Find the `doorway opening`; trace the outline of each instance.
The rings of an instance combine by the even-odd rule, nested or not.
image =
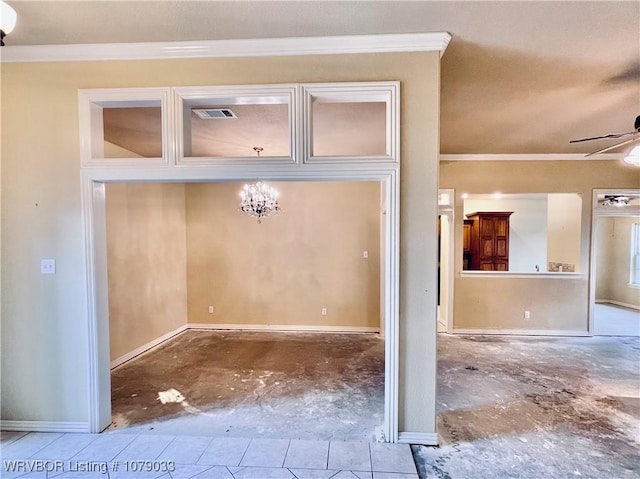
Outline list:
[[[640,336],[640,191],[603,191],[597,190],[594,194],[593,236],[592,241],[591,308],[591,334],[599,336]],[[623,201],[610,201],[614,197]]]
[[[281,437],[335,440],[379,440],[383,439],[385,346],[380,334],[381,265],[385,262],[379,239],[386,235],[378,181],[354,182],[268,182],[280,192],[281,212],[258,221],[240,212],[237,203],[242,183],[112,183],[106,185],[106,230],[110,336],[112,429],[152,430],[168,434],[201,433],[248,437]]]
[[[85,237],[87,241],[87,279],[89,287],[89,362],[90,409],[91,427],[94,432],[102,431],[112,423],[111,381],[112,358],[109,337],[109,282],[108,277],[106,189],[110,184],[190,183],[224,184],[228,182],[249,181],[254,179],[249,172],[239,172],[221,176],[200,169],[182,168],[169,171],[152,169],[143,171],[124,170],[112,171],[87,170],[83,175],[83,206],[85,213]],[[380,240],[382,277],[378,276],[380,288],[380,299],[376,307],[384,324],[380,330],[384,352],[384,395],[383,428],[377,439],[396,443],[398,431],[397,399],[398,381],[398,214],[397,208],[399,179],[396,171],[381,169],[377,171],[367,171],[360,168],[353,171],[338,166],[333,170],[325,170],[321,176],[314,171],[299,170],[294,174],[273,173],[261,175],[264,181],[276,181],[285,177],[288,182],[317,182],[320,176],[322,182],[375,182],[380,184],[383,198],[380,221]],[[258,227],[268,225],[267,219]],[[378,196],[376,205],[382,205]],[[361,250],[359,260],[363,260]]]

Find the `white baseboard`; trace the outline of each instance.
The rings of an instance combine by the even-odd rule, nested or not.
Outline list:
[[[569,330],[536,330],[514,329],[453,329],[451,334],[470,335],[511,335],[534,336],[572,336],[570,337],[579,336],[579,337],[586,336],[590,336],[589,331]]]
[[[609,299],[595,299],[596,304],[597,303],[606,303],[627,308],[627,309],[640,310],[640,306],[632,304]]]
[[[81,433],[90,433],[89,423],[85,422],[48,421],[31,421],[9,420],[0,420],[0,429],[7,431],[45,432],[58,432]]]
[[[406,432],[399,432],[398,439],[398,443],[411,444],[416,444],[434,446],[438,446],[438,437],[437,433]]]
[[[111,362],[111,370],[138,356],[144,353],[166,341],[181,333],[187,329],[187,325],[185,324],[176,329],[165,334],[149,342],[144,344],[124,355],[117,358]]]
[[[203,330],[241,330],[254,331],[311,332],[328,332],[351,333],[380,333],[380,329],[376,327],[360,327],[338,326],[326,326],[312,325],[308,326],[294,325],[266,325],[244,324],[188,323],[186,329]]]

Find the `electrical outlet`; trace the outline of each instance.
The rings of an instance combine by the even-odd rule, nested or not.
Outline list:
[[[56,268],[55,259],[41,259],[41,274],[55,274],[56,272]]]
[[[327,308],[322,308],[321,310],[321,314],[324,316],[328,315],[327,314]]]
[[[368,251],[363,251],[363,258],[367,259],[369,256],[369,255]]]
[[[524,311],[524,318],[525,320],[529,320],[530,318],[530,311]]]
[[[214,312],[214,306],[209,306],[208,308],[208,312],[209,314],[213,314]]]

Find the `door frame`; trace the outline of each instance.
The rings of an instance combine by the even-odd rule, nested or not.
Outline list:
[[[440,304],[438,311],[438,322],[440,322],[440,315],[444,313],[444,318],[445,332],[450,333],[453,328],[454,294],[454,274],[455,252],[455,227],[454,223],[455,215],[455,189],[438,189],[438,216],[446,218],[447,224],[447,231],[446,238],[443,238],[442,231],[442,219],[440,223],[441,227],[440,262],[440,292],[446,291],[445,301],[443,302],[441,293],[439,298]],[[442,266],[442,260],[444,256],[445,260],[445,267]],[[446,247],[442,248],[444,239]],[[443,250],[446,254],[443,256]]]
[[[82,193],[83,231],[86,256],[86,269],[88,329],[88,403],[90,432],[96,433],[105,429],[111,422],[111,398],[106,234],[105,184],[111,182],[230,182],[253,181],[257,177],[255,168],[233,165],[226,168],[206,169],[196,167],[129,169],[84,169],[81,173]],[[357,165],[332,165],[327,168],[302,168],[293,170],[289,167],[272,166],[262,171],[259,176],[265,181],[383,181],[386,196],[385,234],[384,319],[385,354],[384,419],[384,437],[387,442],[398,442],[399,380],[399,206],[400,181],[398,168],[369,163]]]
[[[592,197],[591,236],[590,247],[589,290],[588,319],[588,334],[593,336],[593,330],[595,311],[596,281],[597,263],[596,265],[597,241],[597,223],[600,218],[607,217],[627,217],[640,215],[640,205],[631,205],[614,209],[603,207],[598,204],[598,195],[631,195],[640,196],[640,189],[594,189]]]

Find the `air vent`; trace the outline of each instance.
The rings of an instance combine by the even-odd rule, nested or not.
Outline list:
[[[204,108],[200,109],[192,109],[193,113],[195,113],[199,118],[207,120],[210,119],[223,119],[238,118],[235,114],[231,109],[227,108]]]

